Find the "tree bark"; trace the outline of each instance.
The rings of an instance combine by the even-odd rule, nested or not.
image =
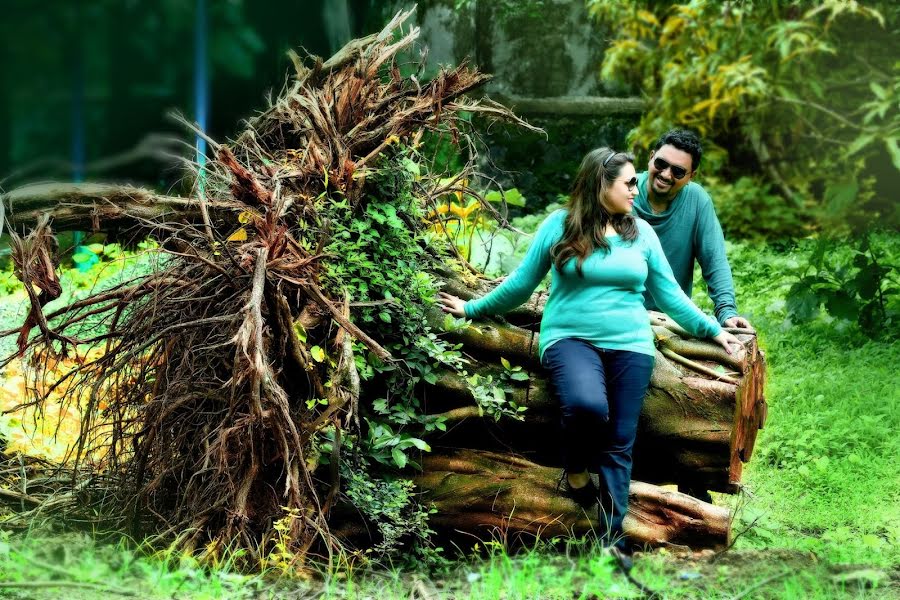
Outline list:
[[[585,510],[557,490],[560,473],[558,469],[538,465],[516,455],[470,450],[456,450],[445,453],[435,452],[424,457],[424,471],[415,481],[438,510],[429,522],[441,530],[472,535],[480,539],[498,538],[506,542],[527,542],[539,536],[544,539],[572,535],[581,536],[597,529],[598,517],[596,506]],[[701,548],[725,547],[729,542],[730,510],[700,501],[685,494],[632,480],[629,499],[629,511],[624,524],[626,534],[636,543],[656,546],[673,544]]]
[[[83,184],[45,183],[23,186],[1,196],[3,213],[9,226],[18,231],[34,228],[42,214],[50,214],[54,231],[74,230],[95,231],[126,227],[136,227],[158,228],[167,221],[182,223],[200,221],[200,206],[197,200],[161,195],[146,189],[117,184]]]
[[[565,96],[540,98],[515,96],[498,96],[495,100],[509,107],[518,114],[532,115],[536,114],[597,116],[606,116],[639,114],[644,110],[645,102],[641,97],[629,97]]]

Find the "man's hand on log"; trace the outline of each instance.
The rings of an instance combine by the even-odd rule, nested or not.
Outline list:
[[[734,316],[729,318],[724,321],[724,326],[731,328],[737,328],[754,329],[750,323],[746,318],[738,316]]]
[[[743,343],[732,334],[723,329],[720,334],[712,338],[714,340],[723,347],[728,354],[739,357],[742,352],[743,354],[744,348]]]
[[[438,292],[438,302],[442,310],[458,318],[462,318],[466,317],[464,307],[465,301],[456,296],[442,292]]]

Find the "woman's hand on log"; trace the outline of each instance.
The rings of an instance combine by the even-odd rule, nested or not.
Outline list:
[[[744,351],[743,343],[732,334],[723,329],[719,335],[713,337],[712,339],[722,346],[729,355],[738,356]]]
[[[442,292],[438,292],[438,303],[443,311],[449,313],[455,317],[462,318],[466,316],[464,308],[465,301],[456,296]]]

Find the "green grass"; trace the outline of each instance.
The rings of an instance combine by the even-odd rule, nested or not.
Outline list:
[[[900,400],[895,374],[900,363],[900,346],[888,335],[870,340],[852,323],[820,315],[809,323],[789,323],[784,298],[793,280],[791,275],[812,251],[809,243],[788,251],[737,243],[729,248],[738,291],[739,307],[757,326],[768,363],[768,421],[757,442],[754,458],[745,468],[746,494],[739,497],[717,496],[717,501],[739,507],[736,531],[741,532],[734,549],[717,562],[657,553],[639,558],[635,576],[654,589],[664,590],[666,598],[882,598],[898,591],[882,580],[873,590],[836,581],[835,570],[851,564],[895,568],[900,562]],[[243,594],[319,593],[326,598],[407,598],[411,597],[470,598],[544,598],[637,597],[637,590],[613,570],[608,558],[598,552],[565,553],[536,550],[511,556],[494,546],[486,556],[453,563],[438,574],[410,573],[388,568],[338,574],[308,583],[274,581],[270,578],[239,576],[225,569],[207,571],[186,558],[147,557],[122,545],[99,544],[83,537],[51,543],[37,533],[28,538],[0,533],[0,581],[71,581],[139,591],[141,595],[175,597],[239,597]],[[93,597],[89,588],[46,589],[0,589],[0,596],[45,597]],[[18,325],[11,302],[1,302],[0,329]],[[900,235],[882,237],[880,242],[896,250]],[[709,307],[704,292],[698,291],[694,298]],[[70,547],[53,554],[48,547]]]
[[[39,533],[23,536],[0,530],[0,597],[21,598],[111,598],[132,596],[142,598],[255,598],[264,587],[261,577],[243,575],[233,572],[226,566],[215,569],[203,569],[193,558],[170,553],[159,555],[144,555],[124,543],[114,544],[97,542],[88,535]]]
[[[813,244],[785,253],[743,245],[730,248],[741,310],[750,313],[768,358],[766,397],[769,405],[767,426],[760,434],[752,460],[745,469],[745,484],[752,495],[744,505],[738,528],[756,523],[738,542],[737,548],[777,547],[816,552],[821,558],[834,563],[860,563],[884,566],[900,564],[900,420],[900,392],[896,375],[900,359],[900,346],[891,336],[872,340],[860,333],[855,324],[821,315],[809,323],[790,324],[782,301],[791,283],[790,270],[803,263]],[[881,243],[897,252],[900,236],[882,237]]]
[[[478,600],[641,598],[640,590],[616,571],[609,556],[576,543],[568,552],[539,547],[510,556],[501,546],[487,542],[478,555],[450,564],[435,574],[418,573],[385,567],[323,573],[306,581],[281,577],[275,572],[247,576],[230,570],[227,565],[212,569],[202,567],[193,559],[171,551],[147,555],[124,544],[98,543],[86,535],[33,533],[23,537],[0,532],[0,598],[108,598],[129,597],[152,598],[308,598],[370,600],[420,598]],[[892,590],[886,587],[883,574],[860,572],[843,575],[811,555],[783,552],[730,552],[717,562],[691,555],[674,555],[665,551],[639,557],[633,576],[644,585],[670,599],[722,600],[735,598],[824,599],[885,598]]]

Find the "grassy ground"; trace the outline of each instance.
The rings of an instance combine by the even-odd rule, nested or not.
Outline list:
[[[746,494],[738,497],[717,496],[716,502],[728,503],[738,509],[736,546],[725,555],[654,553],[639,556],[635,574],[640,581],[672,598],[900,598],[900,435],[900,393],[895,382],[900,346],[888,337],[873,340],[861,334],[854,324],[821,316],[806,324],[791,324],[785,311],[785,296],[792,280],[790,272],[803,262],[812,248],[803,245],[790,251],[735,245],[730,250],[742,309],[757,327],[768,359],[768,424],[745,471]],[[532,551],[511,557],[496,547],[486,556],[455,562],[427,575],[384,568],[320,578],[313,582],[275,581],[274,574],[249,577],[230,573],[226,565],[210,571],[199,567],[191,558],[141,554],[124,546],[98,543],[86,537],[35,532],[27,536],[0,531],[0,597],[86,597],[130,595],[145,597],[278,597],[283,595],[340,598],[551,598],[640,597],[636,587],[614,572],[609,558],[599,552],[563,553]],[[0,330],[12,326],[14,296],[0,304]],[[900,235],[881,240],[897,249]]]
[[[887,566],[900,564],[900,436],[900,391],[896,375],[900,357],[900,345],[888,337],[873,340],[861,334],[855,324],[822,316],[806,324],[790,324],[784,309],[784,298],[793,279],[787,275],[794,264],[802,262],[809,248],[786,253],[767,252],[760,254],[754,247],[734,247],[732,256],[742,309],[750,313],[767,353],[768,371],[767,399],[769,404],[768,424],[759,436],[756,453],[744,472],[747,488],[752,494],[740,513],[743,526],[756,523],[737,543],[738,548],[779,547],[813,552],[832,563],[862,563]],[[896,251],[900,236],[882,240]]]

